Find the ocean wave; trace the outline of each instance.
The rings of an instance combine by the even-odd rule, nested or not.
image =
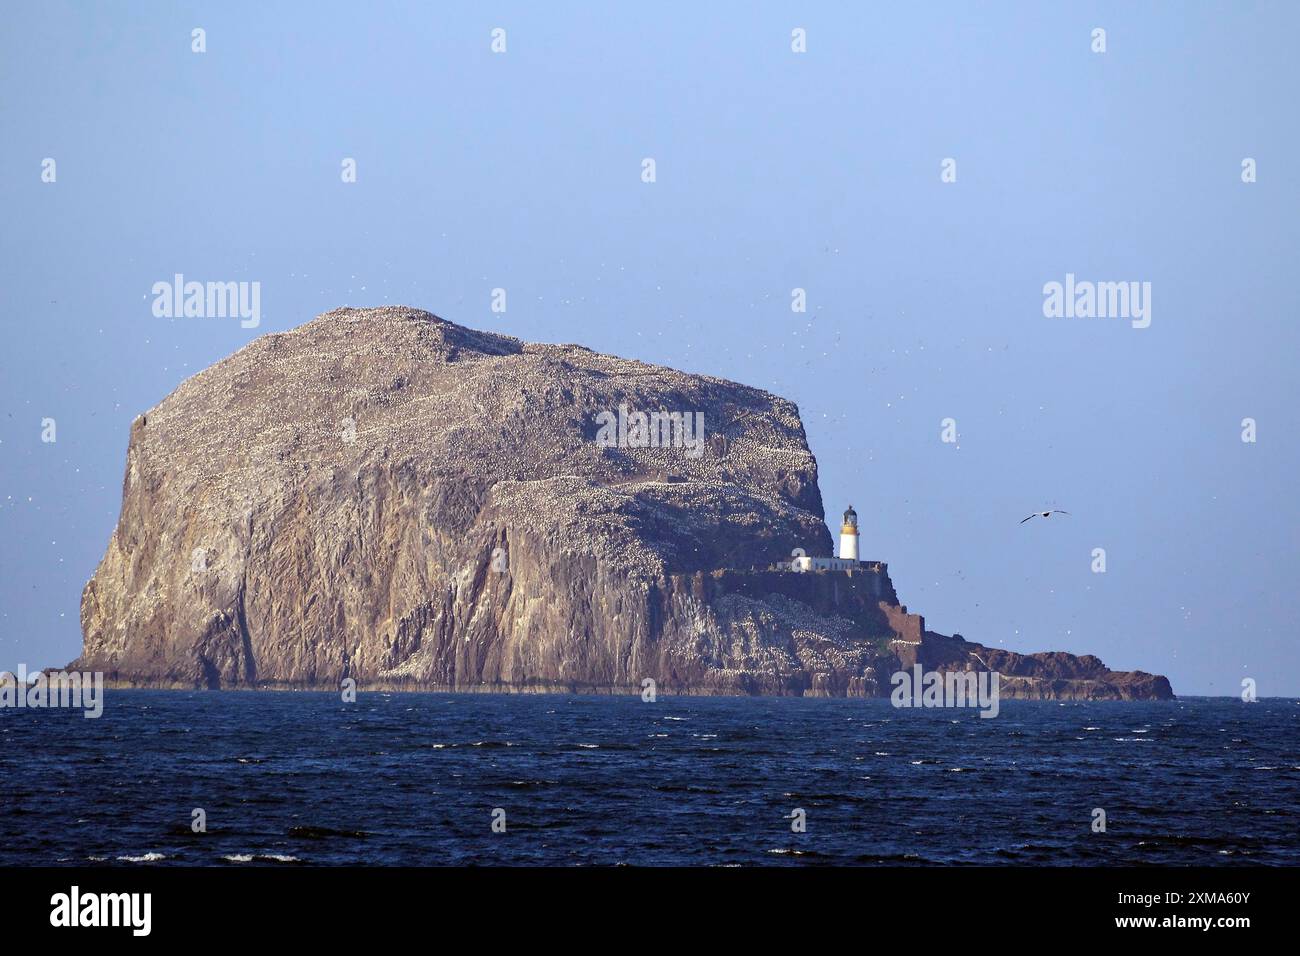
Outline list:
[[[321,839],[339,837],[358,839],[365,839],[369,834],[363,831],[344,830],[327,827],[304,825],[297,825],[289,828],[288,836],[304,839]]]
[[[248,863],[252,862],[285,864],[302,862],[298,857],[286,854],[235,854],[223,855],[221,859],[234,863]]]

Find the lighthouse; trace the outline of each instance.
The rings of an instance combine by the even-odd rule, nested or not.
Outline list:
[[[858,517],[851,504],[843,515],[838,556],[826,557],[807,555],[802,548],[796,548],[792,553],[792,559],[789,563],[781,562],[770,570],[788,570],[798,572],[816,572],[839,571],[855,573],[887,574],[887,567],[884,562],[874,561],[865,562],[860,559]]]
[[[859,533],[857,515],[851,504],[843,516],[843,523],[841,528],[839,554],[840,559],[855,561],[859,561]]]

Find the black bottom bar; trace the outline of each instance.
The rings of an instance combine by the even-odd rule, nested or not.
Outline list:
[[[192,941],[204,933],[255,933],[260,940],[360,942],[402,927],[418,932],[458,927],[495,938],[520,934],[586,938],[595,930],[615,934],[599,938],[665,943],[685,932],[694,940],[715,935],[729,941],[853,928],[876,933],[893,921],[920,946],[953,944],[955,933],[994,934],[985,941],[1030,940],[1029,932],[1069,930],[1071,937],[1199,935],[1227,942],[1254,928],[1282,929],[1294,873],[1286,869],[1072,869],[1068,868],[820,869],[784,867],[767,869],[542,869],[256,868],[9,869],[1,874],[3,924],[42,934],[131,938],[144,924],[144,896],[103,898],[99,894],[148,894],[148,938]],[[112,921],[116,910],[118,927],[71,926],[72,922]],[[72,918],[74,885],[78,916]]]

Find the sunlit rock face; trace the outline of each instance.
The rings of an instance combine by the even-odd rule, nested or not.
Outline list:
[[[84,651],[76,666],[105,672],[117,685],[337,688],[349,677],[364,687],[517,691],[582,690],[641,693],[648,678],[659,693],[887,694],[907,626],[885,566],[850,574],[803,574],[766,570],[799,547],[811,554],[831,554],[814,460],[794,404],[758,389],[566,346],[540,345],[461,327],[414,308],[338,309],[287,333],[267,335],[187,381],[131,425],[121,517],[81,602]]]

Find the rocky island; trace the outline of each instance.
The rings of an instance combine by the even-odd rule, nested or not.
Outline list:
[[[1162,699],[1174,696],[1164,676],[1108,670],[1096,657],[1063,653],[1015,654],[932,632],[900,602],[884,563],[798,574],[789,569],[792,550],[832,554],[814,459],[795,405],[760,389],[562,345],[535,344],[462,327],[413,308],[337,309],[287,333],[268,334],[187,381],[131,425],[120,518],[81,602],[83,654],[71,667],[103,672],[112,686],[337,689],[349,677],[362,689],[640,693],[647,678],[664,694],[890,696],[890,674],[919,664],[932,671],[998,671],[1002,697],[1054,699]],[[668,441],[647,441],[637,414],[651,413]]]

